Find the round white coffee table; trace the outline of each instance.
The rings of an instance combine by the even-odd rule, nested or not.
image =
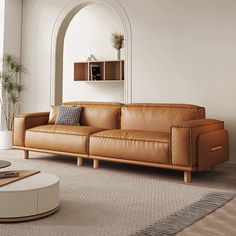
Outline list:
[[[16,222],[23,221],[32,220],[44,217],[52,214],[56,212],[59,208],[59,178],[53,175],[49,174],[39,173],[28,177],[9,184],[4,186],[0,187],[0,222]]]

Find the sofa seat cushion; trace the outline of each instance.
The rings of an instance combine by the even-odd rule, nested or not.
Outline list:
[[[66,152],[79,154],[83,154],[88,155],[88,143],[89,135],[101,131],[105,129],[94,127],[85,126],[63,125],[42,125],[44,126],[39,126],[26,130],[25,141],[25,147],[32,148],[57,151],[62,152]]]
[[[99,132],[90,136],[90,156],[96,156],[107,157],[119,159],[124,159],[136,161],[140,161],[153,163],[164,164],[170,164],[169,152],[170,140],[170,133],[164,132],[145,131],[131,130],[108,130],[106,131]]]

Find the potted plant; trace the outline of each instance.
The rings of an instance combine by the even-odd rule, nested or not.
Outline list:
[[[112,45],[117,51],[117,60],[120,60],[121,59],[120,50],[123,48],[124,44],[124,36],[122,34],[118,33],[112,33],[112,35],[111,39]]]
[[[21,82],[21,74],[25,72],[24,66],[14,57],[11,55],[7,54],[3,56],[2,63],[2,70],[0,73],[0,80],[1,88],[0,101],[2,109],[2,112],[4,116],[5,120],[6,129],[0,131],[0,149],[12,149],[12,136],[13,124],[15,115],[19,112],[19,105],[20,95],[24,88]]]

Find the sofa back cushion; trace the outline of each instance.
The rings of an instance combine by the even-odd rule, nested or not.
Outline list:
[[[154,131],[170,132],[171,124],[189,120],[200,119],[205,118],[205,108],[193,105],[177,104],[130,104],[128,105],[124,105],[121,109],[121,129],[149,130]]]
[[[116,129],[120,128],[120,115],[121,105],[120,103],[98,102],[66,102],[62,104],[64,105],[75,106],[82,106],[82,109],[80,119],[80,125],[83,126],[90,126],[107,129]]]

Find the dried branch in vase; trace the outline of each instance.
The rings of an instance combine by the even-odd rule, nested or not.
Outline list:
[[[121,50],[119,49],[123,48],[124,44],[124,36],[122,34],[118,33],[112,33],[112,39],[111,37],[112,46],[117,50]]]

